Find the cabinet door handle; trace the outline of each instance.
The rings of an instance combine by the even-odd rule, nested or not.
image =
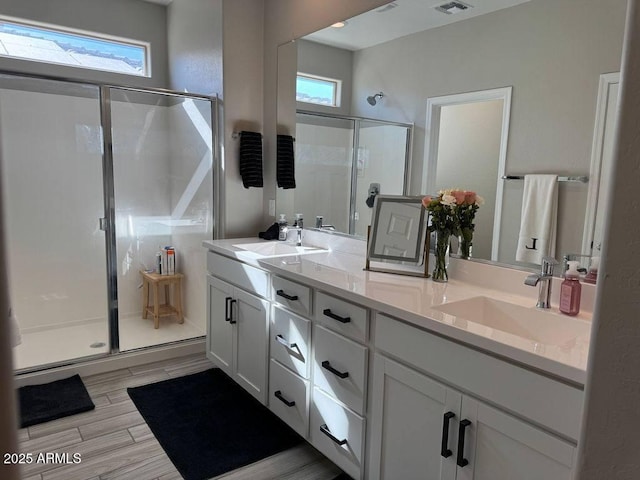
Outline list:
[[[443,423],[442,437],[441,444],[441,457],[447,458],[452,455],[452,451],[448,447],[449,430],[450,424],[450,420],[456,416],[453,412],[449,411],[444,414]]]
[[[351,321],[350,317],[342,317],[333,313],[332,313],[330,309],[324,309],[323,312],[324,315],[338,321],[342,323],[348,323]]]
[[[323,361],[322,360],[321,366],[335,375],[342,379],[349,377],[349,373],[347,372],[341,372],[331,366],[330,362],[327,360]]]
[[[464,457],[465,431],[467,427],[471,425],[471,420],[465,419],[461,420],[459,425],[457,455],[457,462],[456,462],[459,467],[465,467],[469,462]]]
[[[289,349],[293,349],[297,348],[297,344],[293,343],[289,344],[289,342],[281,335],[279,334],[275,336],[276,341],[277,341],[284,346]]]
[[[227,321],[227,322],[231,320],[230,315],[230,307],[229,303],[232,299],[232,297],[226,297],[225,300],[225,321]]]
[[[230,306],[229,311],[229,322],[230,324],[234,324],[238,322],[235,320],[233,320],[233,305],[238,301],[235,299],[231,299],[229,303]]]
[[[287,294],[282,290],[281,289],[276,291],[276,295],[280,296],[290,301],[294,301],[298,300],[298,296],[296,295],[289,295]]]
[[[341,440],[336,437],[331,433],[326,424],[324,424],[320,426],[320,431],[327,436],[335,443],[339,445],[343,445],[347,443],[347,439],[346,438]]]
[[[296,402],[294,401],[290,401],[283,397],[283,396],[280,390],[278,390],[274,392],[274,396],[284,403],[287,407],[291,407],[295,406]]]

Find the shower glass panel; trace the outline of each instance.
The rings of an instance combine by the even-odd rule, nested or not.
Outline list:
[[[212,238],[213,222],[212,163],[212,106],[209,100],[167,95],[161,93],[112,88],[110,92],[115,210],[115,227],[117,262],[117,286],[120,351],[129,350],[203,336],[206,331],[205,295],[206,259],[200,242]],[[181,303],[184,314],[184,323],[179,323],[175,314],[160,318],[159,328],[155,330],[152,314],[143,319],[143,306],[146,302],[141,289],[141,270],[154,270],[157,252],[166,246],[173,246],[176,251],[176,272],[183,274]],[[169,298],[165,298],[165,288],[160,288],[160,304],[176,305],[175,290],[170,290]]]
[[[14,367],[19,370],[66,362],[84,357],[108,353],[107,284],[105,253],[105,233],[100,230],[99,219],[104,216],[102,146],[100,115],[99,88],[94,86],[0,74],[0,143],[1,147],[9,286],[12,310],[20,329],[14,332]]]
[[[298,111],[296,115],[295,142],[295,161],[296,189],[277,189],[277,213],[284,213],[291,219],[294,213],[302,213],[306,221],[305,226],[314,227],[316,216],[323,216],[323,224],[336,231],[366,238],[373,205],[370,190],[372,184],[377,184],[378,192],[389,195],[406,195],[406,174],[409,162],[412,129],[411,125],[353,117]]]
[[[369,196],[369,189],[372,184],[379,184],[379,193],[387,195],[403,195],[405,191],[405,176],[411,127],[362,120],[358,120],[358,138],[356,159],[357,169],[354,197],[354,216],[353,229],[350,233],[365,237],[367,233],[367,228],[371,223],[372,206],[367,205],[366,201]]]
[[[349,214],[352,168],[354,121],[349,119],[316,116],[298,113],[296,128],[296,188],[289,190],[278,189],[278,213],[303,213],[307,226],[315,225],[315,216],[324,216],[324,223],[333,225],[337,231],[347,232],[349,227]]]

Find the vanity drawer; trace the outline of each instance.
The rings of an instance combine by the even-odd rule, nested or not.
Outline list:
[[[276,302],[300,314],[308,317],[311,313],[311,288],[286,279],[281,277],[274,276],[272,279],[272,299]]]
[[[353,410],[360,414],[364,413],[367,367],[367,348],[321,326],[315,325],[314,330],[314,385],[333,396]]]
[[[310,418],[310,442],[315,447],[354,479],[361,479],[361,471],[364,454],[364,433],[365,423],[364,418],[352,412],[347,408],[337,403],[330,397],[318,389],[314,387]]]
[[[288,370],[272,359],[270,363],[269,388],[269,409],[284,421],[299,434],[306,438],[308,431],[308,424],[309,386],[309,382],[301,378]]]
[[[580,430],[584,394],[583,390],[489,355],[475,349],[445,339],[382,314],[377,314],[375,324],[375,347],[455,387],[471,392],[476,396],[502,407],[519,416],[526,418],[566,437],[577,441]]]
[[[207,270],[212,275],[237,286],[249,292],[252,292],[262,297],[267,298],[268,294],[269,277],[267,272],[260,269],[212,252],[208,250],[207,255]]]
[[[277,360],[297,374],[308,379],[310,372],[310,328],[311,322],[278,306],[274,306],[271,317],[270,340],[270,354],[272,358]]]
[[[368,312],[366,308],[351,303],[331,296],[319,291],[316,296],[315,305],[315,319],[319,322],[340,333],[363,343],[367,341],[368,335]]]

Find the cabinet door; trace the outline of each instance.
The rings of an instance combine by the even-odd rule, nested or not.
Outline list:
[[[368,477],[373,480],[421,480],[454,479],[456,474],[455,455],[457,437],[456,433],[461,402],[461,394],[409,368],[376,354],[374,364],[372,398],[371,450]],[[450,412],[455,416],[449,415],[448,442],[444,447],[452,452],[444,458],[441,451],[443,446],[445,415]]]
[[[471,422],[465,432],[464,458],[470,463],[464,467],[458,467],[457,480],[571,480],[576,454],[576,447],[523,421],[498,410],[472,398],[463,396],[461,419],[467,419]]]
[[[211,276],[207,275],[208,294],[207,295],[207,357],[211,360],[229,376],[233,374],[232,370],[233,356],[233,325],[228,321],[233,297],[233,287],[225,282]]]
[[[235,322],[234,343],[235,349],[234,358],[235,362],[234,373],[236,381],[259,400],[266,404],[267,367],[268,333],[268,320],[269,302],[237,288],[233,291],[236,302],[233,308],[233,318]]]

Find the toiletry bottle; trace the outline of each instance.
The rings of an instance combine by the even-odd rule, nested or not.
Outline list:
[[[295,226],[296,226],[302,229],[303,227],[303,215],[302,213],[299,213],[295,214]]]
[[[591,260],[588,272],[584,279],[584,283],[596,284],[599,266],[600,256],[593,256]]]
[[[279,229],[278,240],[282,241],[286,241],[287,237],[287,223],[285,214],[280,214],[278,222]]]
[[[579,274],[578,270],[579,262],[575,261],[568,261],[568,269],[565,273],[565,279],[562,283],[560,289],[560,304],[559,308],[561,312],[571,316],[575,316],[579,313],[581,296],[581,285],[579,279]]]
[[[155,273],[160,274],[162,274],[162,249],[159,245],[159,249],[156,254],[155,267]]]

